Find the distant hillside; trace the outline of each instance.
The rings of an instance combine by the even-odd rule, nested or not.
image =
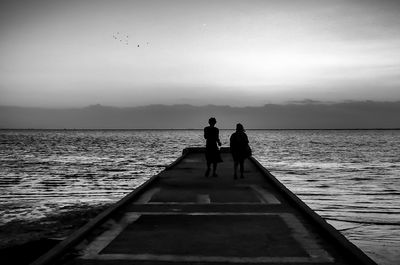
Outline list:
[[[219,128],[234,128],[235,124],[239,122],[243,123],[246,128],[263,129],[308,129],[313,128],[324,129],[363,128],[400,128],[400,102],[380,102],[367,101],[363,102],[350,102],[329,104],[316,102],[306,102],[281,105],[273,104],[257,107],[203,106],[179,105],[153,105],[138,107],[121,108],[96,105],[83,108],[59,109],[32,108],[0,106],[0,128],[5,128],[66,129],[98,129],[102,128],[107,129],[190,129],[203,128],[207,123],[209,117],[213,116],[217,118]]]

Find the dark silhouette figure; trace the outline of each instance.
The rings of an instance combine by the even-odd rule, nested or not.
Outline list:
[[[211,164],[213,165],[213,177],[217,177],[216,171],[217,167],[217,164],[222,161],[219,150],[218,146],[222,146],[219,137],[219,130],[215,125],[217,121],[213,117],[209,119],[209,124],[210,126],[205,127],[204,130],[204,137],[206,140],[206,150],[205,152],[207,164],[207,169],[205,175],[207,177],[209,176]]]
[[[249,143],[248,138],[245,132],[244,128],[242,124],[238,123],[236,126],[236,132],[233,133],[230,138],[230,148],[234,162],[234,179],[237,179],[237,168],[239,164],[240,166],[240,178],[244,178],[243,171],[244,173],[244,160],[249,157],[251,156],[251,150],[248,143]]]

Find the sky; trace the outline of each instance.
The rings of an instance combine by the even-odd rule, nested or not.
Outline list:
[[[134,1],[36,0],[0,1],[0,105],[42,107],[78,107],[96,104],[125,107],[153,104],[174,104],[252,106],[309,99],[331,102],[350,100],[400,101],[400,0],[304,0],[238,1],[230,0],[198,1],[186,0]]]

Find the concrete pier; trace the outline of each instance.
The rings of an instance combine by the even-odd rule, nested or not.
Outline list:
[[[62,264],[75,265],[106,264],[279,264],[376,264],[309,208],[281,184],[253,158],[245,162],[245,178],[234,180],[233,175],[233,161],[227,149],[222,152],[223,163],[218,166],[218,177],[205,177],[205,158],[201,148],[192,148],[185,151],[182,157],[147,183],[77,232],[64,242],[38,260],[33,264]]]

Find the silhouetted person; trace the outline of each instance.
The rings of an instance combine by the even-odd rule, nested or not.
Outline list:
[[[207,169],[204,176],[208,177],[210,173],[210,169],[212,163],[213,166],[213,177],[217,177],[216,171],[217,167],[217,164],[222,161],[219,150],[218,146],[222,146],[219,137],[219,129],[215,127],[216,122],[217,122],[215,118],[214,119],[213,117],[209,119],[209,124],[210,126],[205,127],[204,130],[204,137],[206,140],[206,152],[205,152],[207,164]]]
[[[249,157],[251,156],[251,150],[248,143],[249,143],[248,138],[245,132],[244,128],[242,124],[238,123],[236,126],[236,132],[233,133],[230,138],[230,148],[234,162],[234,179],[237,179],[237,168],[239,164],[240,166],[240,178],[244,178],[243,171],[244,173],[244,160]]]

